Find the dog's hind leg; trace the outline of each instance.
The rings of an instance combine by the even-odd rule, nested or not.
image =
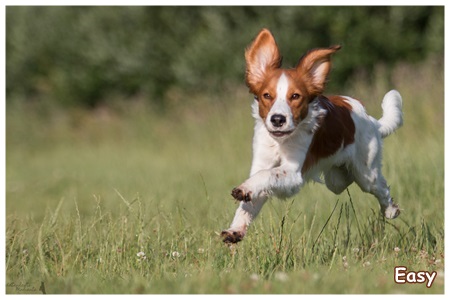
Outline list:
[[[360,187],[363,191],[368,192],[372,194],[378,199],[380,206],[381,212],[386,218],[390,219],[394,219],[400,214],[400,210],[397,204],[394,203],[390,193],[390,190],[381,172],[377,169],[368,170],[363,174],[356,176],[355,180]]]
[[[352,162],[351,170],[354,177],[355,181],[364,192],[370,193],[378,199],[382,215],[389,219],[394,219],[400,214],[400,210],[397,204],[394,203],[390,193],[389,187],[382,173],[382,140],[376,124],[376,120],[371,117],[365,119],[366,125],[361,119],[360,131],[357,131],[355,136],[356,144],[354,160]]]

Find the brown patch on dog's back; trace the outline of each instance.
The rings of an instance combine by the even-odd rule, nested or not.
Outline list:
[[[321,159],[328,157],[332,155],[341,148],[354,143],[355,126],[351,116],[352,107],[343,97],[337,96],[331,96],[327,97],[323,96],[318,96],[318,100],[321,107],[327,111],[327,113],[321,122],[319,127],[314,133],[314,135],[306,156],[305,161],[302,167],[302,174],[303,174],[310,169]]]

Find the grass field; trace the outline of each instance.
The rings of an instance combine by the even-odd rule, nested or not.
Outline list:
[[[153,294],[192,293],[304,293],[311,294],[370,293],[444,293],[444,77],[442,65],[431,62],[418,66],[398,65],[389,81],[383,68],[377,69],[377,79],[373,82],[357,80],[351,90],[337,92],[362,99],[371,115],[380,117],[382,96],[391,88],[397,88],[404,98],[405,126],[385,140],[384,171],[394,197],[403,210],[398,219],[386,221],[380,217],[378,202],[373,196],[363,193],[354,185],[338,197],[319,184],[308,184],[295,198],[284,201],[272,200],[265,206],[243,242],[230,248],[223,244],[218,234],[229,225],[237,205],[230,196],[231,189],[247,178],[251,161],[252,120],[250,116],[251,97],[243,86],[215,96],[171,94],[168,113],[159,113],[138,101],[127,106],[119,105],[114,109],[100,108],[93,111],[62,111],[37,105],[8,102],[6,128],[6,292],[39,294],[42,285],[47,293],[149,293]],[[415,271],[438,271],[433,287],[427,289],[424,284],[394,284],[394,266],[400,265]]]

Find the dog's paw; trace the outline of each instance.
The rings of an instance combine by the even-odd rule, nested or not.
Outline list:
[[[389,219],[394,219],[398,217],[400,213],[400,210],[398,205],[396,204],[391,204],[393,205],[389,205],[386,209],[385,207],[384,214],[384,216]]]
[[[252,192],[248,192],[243,189],[244,188],[238,187],[232,190],[231,194],[235,199],[239,201],[250,202],[252,199]]]
[[[230,230],[223,230],[221,233],[221,237],[223,238],[223,242],[229,244],[234,244],[239,242],[242,241],[243,237],[244,237],[244,233],[238,231]]]

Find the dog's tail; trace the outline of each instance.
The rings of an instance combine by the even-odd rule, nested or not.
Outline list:
[[[382,102],[383,116],[378,121],[380,125],[379,130],[382,138],[387,137],[400,127],[401,127],[403,123],[402,102],[402,98],[399,92],[395,90],[391,90],[385,95]]]

